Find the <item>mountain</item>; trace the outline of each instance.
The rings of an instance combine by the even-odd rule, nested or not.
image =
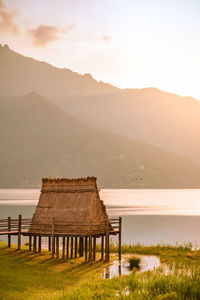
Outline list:
[[[187,158],[200,165],[200,101],[190,97],[181,97],[177,95],[171,94],[152,88],[137,90],[129,89],[110,94],[80,97],[64,99],[56,102],[60,107],[64,109],[77,118],[92,125],[110,132],[124,135],[135,138],[159,147],[167,151],[170,151]]]
[[[41,177],[72,177],[93,175],[98,177],[98,181],[101,187],[114,188],[200,188],[200,168],[191,163],[187,160],[171,153],[166,152],[158,148],[128,137],[108,133],[85,124],[75,119],[40,95],[36,93],[32,93],[22,96],[6,96],[6,93],[0,92],[0,139],[1,143],[0,152],[0,187],[39,187],[41,183]]]
[[[82,96],[85,95],[96,95],[107,93],[118,89],[108,84],[95,81],[90,74],[81,75],[68,69],[62,69],[56,68],[44,62],[40,62],[33,59],[25,57],[13,51],[6,45],[4,46],[0,45],[0,90],[1,88],[13,95],[22,95],[33,91],[45,97],[52,99],[59,99],[76,95]],[[10,89],[11,85],[13,89]]]
[[[8,46],[0,46],[0,89],[10,93],[15,96],[33,92],[39,93],[50,101],[63,109],[81,121],[112,133],[124,135],[133,138],[141,140],[161,148],[166,151],[170,151],[187,158],[200,165],[200,136],[199,132],[200,124],[200,101],[190,97],[184,97],[164,92],[154,88],[138,89],[126,89],[122,90],[107,84],[94,80],[90,74],[81,75],[66,69],[58,69],[46,63],[37,61],[33,59],[25,57],[9,49]]]

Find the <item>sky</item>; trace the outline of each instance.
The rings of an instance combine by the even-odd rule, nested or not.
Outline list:
[[[58,67],[67,68],[82,74],[89,73],[97,80],[107,82],[121,88],[136,88],[155,87],[165,91],[174,93],[184,96],[192,96],[200,100],[200,86],[199,82],[200,72],[200,0],[92,0],[0,0],[0,44],[8,44],[10,48],[22,54],[51,64]]]

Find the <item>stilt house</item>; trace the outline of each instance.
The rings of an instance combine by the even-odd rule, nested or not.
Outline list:
[[[72,179],[62,178],[53,179],[49,178],[44,178],[41,192],[38,204],[34,213],[30,227],[26,235],[29,235],[29,240],[31,245],[31,237],[34,236],[33,247],[36,252],[37,244],[37,236],[39,240],[39,251],[41,251],[41,237],[49,237],[49,250],[52,251],[52,258],[56,252],[59,257],[59,237],[63,237],[63,258],[69,256],[69,247],[71,247],[71,257],[77,257],[77,251],[79,252],[79,256],[83,256],[83,252],[85,251],[85,260],[87,261],[87,256],[89,251],[89,261],[95,260],[96,254],[96,238],[101,238],[101,259],[104,259],[104,247],[105,249],[105,258],[107,262],[109,259],[109,236],[119,234],[119,255],[121,259],[121,218],[110,220],[106,212],[104,203],[100,198],[95,176],[94,177]]]

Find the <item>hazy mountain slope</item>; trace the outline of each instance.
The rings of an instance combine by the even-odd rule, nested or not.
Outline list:
[[[114,133],[118,133],[132,137],[160,147],[164,149],[181,155],[187,157],[200,165],[200,101],[190,97],[181,97],[177,95],[166,93],[156,89],[150,88],[141,90],[125,90],[110,94],[82,97],[83,98],[65,99],[56,103],[76,117],[81,120],[100,128]]]
[[[147,89],[131,89],[121,90],[107,84],[97,82],[89,75],[82,76],[67,69],[57,69],[48,64],[37,61],[23,56],[13,51],[6,47],[0,47],[0,89],[8,91],[14,95],[19,95],[34,91],[48,98],[50,101],[59,106],[80,120],[110,132],[117,133],[139,139],[162,148],[167,151],[171,151],[180,155],[188,158],[196,163],[200,164],[200,135],[199,131],[200,127],[200,102],[190,97],[183,97],[163,92],[153,88]]]
[[[21,97],[6,97],[5,95],[0,97],[0,139],[1,143],[0,152],[0,187],[21,187],[40,186],[40,181],[42,176],[64,176],[68,177],[75,176],[84,176],[93,175],[98,176],[99,183],[102,187],[153,188],[200,188],[200,169],[188,161],[170,153],[167,153],[157,148],[129,138],[111,134],[105,132],[86,125],[74,119],[65,112],[55,106],[39,95],[34,93]]]
[[[40,62],[33,59],[25,57],[9,49],[8,46],[0,46],[0,89],[3,88],[8,92],[14,95],[19,95],[28,93],[34,91],[48,98],[60,99],[61,98],[73,95],[78,95],[101,94],[116,90],[118,89],[108,84],[95,81],[90,74],[81,75],[68,69],[58,69],[44,62]]]

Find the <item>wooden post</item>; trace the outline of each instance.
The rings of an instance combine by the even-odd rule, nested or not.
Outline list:
[[[77,258],[77,237],[75,237],[75,258]]]
[[[50,253],[51,249],[51,236],[49,236],[48,239],[48,250]]]
[[[52,222],[52,258],[54,258],[55,250],[55,234],[54,236],[55,230],[55,220],[53,217]]]
[[[63,245],[62,252],[62,257],[64,260],[65,256],[65,237],[63,237],[63,242],[62,240]]]
[[[81,257],[81,237],[79,237],[79,248],[78,253],[79,251],[79,257]]]
[[[109,221],[107,218],[106,233],[106,243],[105,247],[106,245],[105,249],[106,247],[105,252],[105,261],[108,262],[109,262]]]
[[[21,225],[22,215],[19,215],[18,224],[18,250],[22,249],[21,248]]]
[[[81,249],[80,247],[81,252],[81,255],[79,256],[83,257],[83,238],[81,236],[80,241]]]
[[[118,240],[119,246],[119,260],[121,260],[121,236],[122,222],[122,217],[119,217],[119,242]]]
[[[11,230],[11,217],[8,217],[8,232],[12,231]],[[11,236],[12,235],[8,234],[8,246],[10,249],[11,245]]]
[[[101,260],[105,259],[104,258],[104,235],[102,235],[101,238]]]
[[[56,258],[59,258],[59,236],[56,236]]]
[[[40,235],[38,238],[38,252],[41,253],[41,247],[42,237]]]
[[[37,251],[37,236],[34,236],[33,243],[33,249],[36,254]]]
[[[53,233],[52,238],[52,258],[54,258],[55,252],[55,237]]]
[[[92,221],[90,221],[90,228],[89,243],[89,262],[92,262]]]
[[[71,237],[71,258],[73,258],[73,237]]]
[[[29,251],[33,250],[32,249],[32,236],[30,234],[29,239]]]
[[[69,256],[69,237],[67,237],[66,248],[66,257],[68,260]]]
[[[87,262],[87,235],[85,238],[85,262]]]
[[[97,260],[96,259],[96,238],[94,235],[93,240],[93,261]]]

